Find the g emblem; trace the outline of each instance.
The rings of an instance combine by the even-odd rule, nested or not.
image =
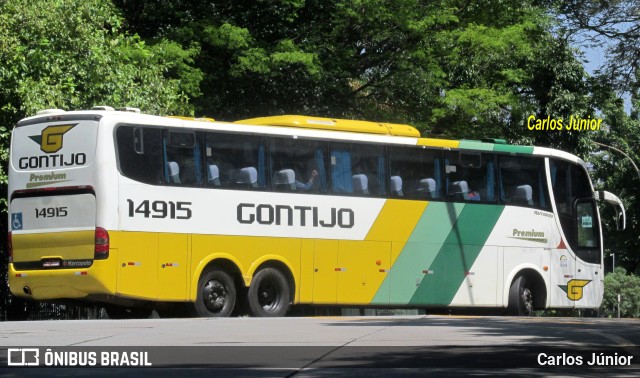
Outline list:
[[[60,150],[63,146],[63,135],[78,124],[71,124],[69,125],[61,125],[49,126],[42,130],[40,135],[29,136],[29,138],[38,144],[43,152],[48,153],[54,153]]]
[[[58,125],[56,126],[50,126],[46,128],[42,131],[41,138],[41,151],[48,153],[54,153],[60,150],[63,146],[63,135],[76,125]]]
[[[568,281],[566,286],[564,285],[559,285],[560,288],[567,293],[568,300],[576,301],[581,300],[583,296],[584,286],[591,282],[591,280],[585,280],[573,279]]]

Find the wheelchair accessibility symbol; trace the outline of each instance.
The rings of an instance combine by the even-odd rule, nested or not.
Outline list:
[[[22,213],[20,212],[18,213],[12,213],[11,216],[12,221],[11,219],[12,230],[21,230],[22,228]]]

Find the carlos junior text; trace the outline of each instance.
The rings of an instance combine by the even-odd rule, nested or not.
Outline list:
[[[634,357],[630,355],[619,355],[617,352],[613,354],[597,353],[593,353],[589,356],[573,355],[564,353],[556,355],[551,355],[544,353],[539,353],[537,359],[538,364],[541,366],[580,366],[584,365],[593,366],[630,366],[631,362]]]

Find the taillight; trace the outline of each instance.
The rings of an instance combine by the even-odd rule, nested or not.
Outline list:
[[[102,228],[98,227],[95,230],[95,247],[94,260],[98,260],[107,259],[109,256],[109,236],[108,231]]]
[[[13,262],[13,257],[12,238],[12,233],[10,230],[8,233],[8,262],[11,263]]]

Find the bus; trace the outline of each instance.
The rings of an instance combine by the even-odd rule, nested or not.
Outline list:
[[[111,318],[146,317],[155,309],[162,314],[188,314],[201,317],[222,317],[241,312],[257,316],[284,316],[293,305],[349,307],[491,309],[519,316],[550,308],[598,308],[603,298],[603,238],[597,201],[606,201],[616,208],[617,223],[624,228],[625,214],[621,201],[612,193],[594,191],[584,161],[573,155],[556,149],[505,144],[502,140],[445,140],[421,137],[416,128],[406,125],[293,115],[256,118],[232,122],[148,115],[131,108],[118,110],[103,106],[84,111],[47,110],[18,122],[12,133],[9,172],[9,282],[12,295],[37,301],[79,302],[103,305]]]

